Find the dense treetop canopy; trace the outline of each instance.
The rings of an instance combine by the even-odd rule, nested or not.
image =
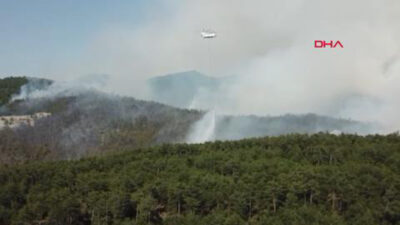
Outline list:
[[[205,224],[352,224],[400,224],[400,138],[398,134],[384,136],[374,135],[369,136],[343,135],[338,136],[322,133],[311,135],[293,135],[191,145],[183,144],[168,144],[147,148],[140,148],[74,161],[64,161],[33,163],[11,166],[3,165],[0,171],[0,224]],[[117,145],[114,150],[119,151]]]

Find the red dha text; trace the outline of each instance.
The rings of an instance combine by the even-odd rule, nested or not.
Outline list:
[[[332,40],[328,42],[323,40],[315,40],[314,45],[315,48],[327,48],[328,45],[331,48],[335,48],[337,47],[344,48],[341,42],[339,41],[335,41],[337,42],[332,41]]]

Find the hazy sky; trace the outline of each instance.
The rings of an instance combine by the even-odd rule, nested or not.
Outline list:
[[[201,1],[191,0],[184,1],[176,0],[65,0],[61,1],[47,0],[0,0],[0,76],[19,75],[41,76],[57,79],[93,74],[110,74],[113,78],[124,81],[131,81],[161,74],[193,69],[215,76],[248,73],[249,66],[275,52],[283,52],[294,47],[304,47],[303,52],[313,51],[318,58],[321,53],[312,48],[314,39],[331,39],[344,41],[345,50],[341,52],[333,51],[322,53],[324,57],[336,55],[348,57],[351,53],[375,55],[386,50],[386,55],[381,57],[396,58],[397,44],[399,30],[400,4],[399,0],[271,0],[205,0]],[[205,28],[210,28],[218,31],[218,38],[210,42],[206,42],[200,38],[199,32]]]
[[[157,5],[157,13],[162,14],[168,12],[167,6],[158,0],[77,0],[0,0],[0,76],[17,75],[45,76],[54,78],[67,75],[61,71],[75,64],[85,56],[92,42],[96,40],[101,33],[110,28],[115,29],[119,27],[133,31],[152,16],[149,12],[149,6]]]

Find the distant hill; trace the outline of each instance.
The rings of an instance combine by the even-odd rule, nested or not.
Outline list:
[[[216,90],[220,84],[221,80],[207,76],[200,73],[196,71],[187,71],[189,72],[184,72],[166,75],[153,78],[148,80],[148,84],[151,91],[151,95],[153,100],[174,106],[184,108],[190,106],[191,102],[199,91],[203,91],[212,92]]]
[[[339,133],[343,132],[348,133],[353,133],[364,134],[373,133],[374,125],[345,119],[339,119],[331,117],[318,115],[309,113],[311,114],[298,115],[288,114],[280,116],[218,116],[216,121],[215,140],[235,140],[252,137],[274,136],[293,133],[315,133],[322,132]]]

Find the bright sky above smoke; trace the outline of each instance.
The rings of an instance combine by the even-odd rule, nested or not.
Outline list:
[[[82,60],[84,56],[91,56],[88,52],[92,42],[98,39],[99,35],[109,29],[115,29],[122,28],[133,31],[151,18],[150,12],[155,10],[151,8],[157,5],[157,13],[161,15],[169,10],[160,0],[118,0],[114,1],[104,0],[91,0],[87,1],[73,0],[64,1],[42,0],[20,0],[16,1],[0,0],[0,72],[1,76],[17,74],[24,74],[41,76],[45,75],[50,76],[65,75],[64,70]]]
[[[152,76],[187,70],[197,70],[213,76],[236,75],[240,77],[234,85],[226,88],[211,98],[222,99],[216,105],[205,96],[200,97],[207,100],[198,103],[200,107],[213,108],[220,112],[270,114],[313,112],[370,121],[386,119],[383,123],[399,128],[400,120],[396,118],[400,111],[398,103],[400,80],[400,2],[396,0],[259,0],[213,0],[163,1],[159,0],[121,1],[56,1],[44,0],[4,1],[0,2],[0,75],[28,75],[61,79],[89,74],[110,74],[108,85],[109,90],[124,94],[141,95],[143,81]],[[341,40],[345,49],[313,49],[313,43],[315,39],[328,40]],[[204,27],[218,31],[218,37],[210,42],[203,41],[199,34]]]

